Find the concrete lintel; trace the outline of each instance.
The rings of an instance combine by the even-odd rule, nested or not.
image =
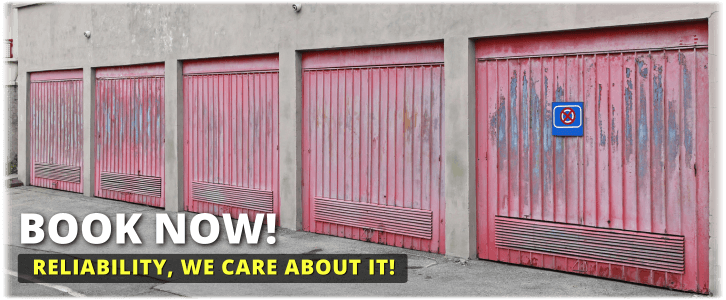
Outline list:
[[[96,158],[95,137],[95,92],[95,69],[90,67],[83,67],[83,114],[82,118],[83,122],[83,144],[82,142],[83,156],[82,172],[83,180],[83,194],[90,197],[94,196],[95,186],[95,162]]]
[[[445,172],[444,177],[445,202],[445,215],[446,251],[447,255],[468,258],[476,258],[476,183],[475,162],[476,158],[475,107],[475,54],[473,41],[466,37],[446,37],[444,41],[444,51],[445,81],[446,85],[444,107],[444,160]]]
[[[279,137],[280,181],[280,225],[285,229],[302,230],[302,181],[302,145],[302,133],[301,129],[302,119],[302,84],[301,55],[293,48],[287,48],[279,52]]]
[[[176,59],[167,59],[165,62],[165,115],[164,119],[165,137],[164,147],[165,165],[165,210],[173,212],[180,212],[185,210],[184,203],[184,136],[183,125],[184,115],[182,62]]]
[[[720,52],[720,40],[723,34],[722,23],[720,19],[720,13],[717,6],[708,21],[709,33],[708,57],[709,81],[709,180],[710,185],[709,192],[709,234],[710,238],[709,243],[709,289],[713,296],[720,297],[722,293],[721,288],[721,269],[719,261],[719,243],[722,239],[722,231],[720,217],[721,217],[720,190],[718,185],[720,174],[719,168],[721,160],[719,150],[721,147],[722,140],[716,132],[721,127],[719,115],[724,111],[716,106],[720,104],[721,87],[719,83],[721,60],[719,56]]]

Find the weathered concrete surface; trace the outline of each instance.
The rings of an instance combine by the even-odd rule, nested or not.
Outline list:
[[[226,243],[226,233],[222,229],[218,242],[208,245],[200,245],[193,243],[187,229],[187,245],[155,245],[154,215],[158,213],[169,213],[161,209],[117,201],[87,197],[77,194],[33,187],[22,187],[7,190],[8,219],[6,252],[7,270],[17,272],[17,254],[53,253],[78,254],[127,253],[131,254],[164,253],[170,254],[195,253],[223,254],[228,253],[279,253],[292,254],[311,253],[401,253],[409,255],[409,282],[404,284],[182,284],[162,282],[148,284],[87,284],[75,283],[61,284],[78,293],[90,296],[257,296],[442,296],[673,296],[692,297],[692,294],[645,286],[572,274],[478,260],[471,260],[463,264],[449,257],[353,240],[282,229],[276,233],[277,242],[274,246],[263,243],[256,245],[230,245]],[[20,213],[39,213],[47,219],[59,212],[66,212],[75,216],[79,221],[88,214],[98,212],[106,214],[115,225],[115,213],[143,213],[136,229],[143,244],[139,245],[128,244],[118,245],[113,240],[103,245],[90,245],[81,238],[68,245],[58,245],[47,239],[38,245],[20,245]],[[7,276],[8,294],[14,296],[64,296],[56,290],[30,283],[19,284],[16,277]],[[262,229],[261,242],[266,239],[266,230]],[[68,227],[62,226],[60,234],[65,235]],[[100,233],[100,228],[93,228],[95,234]],[[202,228],[202,234],[206,235],[208,228]],[[186,213],[188,220],[195,214]]]
[[[444,57],[445,73],[444,130],[444,164],[445,170],[444,179],[446,206],[445,210],[446,248],[446,254],[459,257],[476,258],[476,145],[475,50],[473,40],[463,37],[449,37],[444,40],[445,53]]]
[[[83,139],[82,143],[83,151],[82,179],[84,184],[83,187],[83,194],[87,196],[93,196],[95,191],[95,160],[96,156],[95,137],[95,114],[96,110],[95,101],[95,69],[86,66],[83,70],[83,133]],[[30,184],[26,180],[25,184]]]
[[[719,186],[721,175],[720,170],[723,170],[723,158],[718,149],[722,149],[722,140],[717,133],[722,127],[723,122],[721,118],[726,112],[722,103],[722,86],[720,86],[721,60],[721,43],[724,32],[720,11],[713,13],[709,18],[709,117],[709,181],[710,185],[709,192],[709,222],[710,226],[709,257],[710,266],[709,271],[710,288],[714,296],[722,297],[721,280],[721,265],[717,262],[724,256],[719,249],[719,242],[723,240],[723,234],[721,217],[724,216],[724,206],[721,202],[722,194]]]
[[[165,63],[165,100],[164,125],[165,131],[164,150],[165,164],[165,207],[167,211],[178,212],[184,210],[184,131],[183,121],[184,117],[183,84],[182,65],[180,61],[173,59],[168,59]]]
[[[184,59],[279,52],[283,45],[302,50],[438,40],[453,36],[476,37],[561,30],[602,26],[616,26],[691,19],[708,18],[717,8],[717,4],[520,4],[399,4],[391,5],[369,4],[304,4],[301,12],[295,13],[289,4],[47,4],[24,7],[19,10],[19,47],[24,50],[20,58],[22,72],[76,67],[88,65],[105,66],[165,61],[170,56]],[[88,29],[93,36],[87,40],[82,33]]]
[[[5,100],[6,102],[5,107],[6,119],[4,123],[5,125],[5,140],[6,144],[5,148],[4,175],[13,174],[17,174],[18,134],[18,94],[17,85],[5,85]],[[8,63],[5,65],[8,66],[12,64]]]
[[[302,230],[302,199],[301,195],[302,187],[302,82],[301,55],[290,44],[279,52],[279,100],[279,129],[280,207],[280,225],[284,228]],[[289,101],[281,101],[285,98]]]

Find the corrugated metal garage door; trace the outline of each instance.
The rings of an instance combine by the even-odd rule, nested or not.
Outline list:
[[[31,172],[30,185],[82,193],[82,143],[83,139],[82,122],[82,91],[83,87],[82,76],[82,70],[67,70],[31,73],[30,82],[31,156],[30,168]]]
[[[442,178],[443,104],[444,98],[443,45],[439,43],[419,45],[304,53],[302,58],[303,78],[303,230],[444,254],[444,204]]]
[[[709,145],[708,124],[709,120],[707,23],[699,22],[486,39],[477,42],[477,109],[478,253],[481,258],[592,275],[708,294]],[[584,101],[584,137],[552,137],[552,101]]]
[[[159,207],[164,207],[164,64],[152,64],[150,65],[104,68],[98,69],[96,73],[96,151],[96,196]]]
[[[259,56],[218,59],[185,62],[183,68],[185,112],[185,208],[192,212],[220,214],[229,213],[235,217],[240,213],[247,213],[253,220],[256,213],[279,213],[278,137],[278,55]]]

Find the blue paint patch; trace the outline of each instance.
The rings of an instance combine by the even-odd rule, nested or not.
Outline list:
[[[649,68],[645,67],[645,62],[639,59],[636,59],[636,61],[640,75],[644,78],[647,78],[648,74],[648,69]]]
[[[523,116],[522,121],[522,131],[523,147],[525,151],[529,151],[529,133],[531,126],[528,116],[529,116],[530,104],[528,90],[529,87],[526,75],[526,71],[523,72],[522,91],[522,95],[521,116]]]
[[[530,104],[531,120],[530,125],[533,129],[534,143],[533,164],[532,168],[535,180],[539,178],[540,168],[540,160],[539,141],[540,143],[542,125],[541,122],[541,110],[540,99],[535,89],[536,83],[535,81],[532,81],[530,87]],[[537,190],[536,189],[535,185],[532,185],[533,190]]]
[[[667,151],[667,155],[668,161],[673,162],[678,162],[678,155],[680,147],[680,133],[676,119],[676,113],[672,102],[668,102],[668,126],[667,130],[668,132]]]
[[[514,153],[518,152],[518,146],[519,134],[517,113],[517,104],[518,100],[517,95],[517,72],[513,71],[513,76],[510,81],[509,91],[510,109],[510,129],[511,133],[510,142],[510,148]]]
[[[683,96],[684,118],[683,122],[684,132],[684,141],[686,153],[686,161],[691,161],[693,153],[693,134],[692,130],[694,120],[693,120],[687,116],[691,116],[692,106],[693,101],[692,96],[691,75],[687,67],[687,63],[685,55],[683,53],[679,53],[679,63],[682,68],[682,84]]]
[[[654,66],[654,70],[657,70],[657,75],[654,71],[653,82],[653,137],[654,145],[659,149],[663,146],[664,116],[664,94],[662,80],[662,76],[663,66]]]
[[[544,131],[543,138],[543,149],[546,153],[550,153],[552,144],[551,132],[551,128],[548,124],[552,124],[551,114],[546,113],[544,116],[544,122],[542,127]],[[544,81],[545,79],[545,90],[544,95],[548,95],[548,79],[545,75]]]
[[[611,122],[611,126],[610,137],[611,145],[616,146],[619,144],[619,134],[616,130],[616,129],[615,125],[617,121],[615,117],[616,108],[615,108],[614,104],[611,109],[612,111],[611,116],[613,116]]]
[[[633,110],[633,95],[632,91],[633,87],[632,79],[630,77],[630,69],[626,67],[626,76],[627,80],[626,82],[627,86],[625,90],[625,122],[625,136],[626,146],[625,151],[626,159],[628,159],[632,156],[633,152],[633,129],[631,117]]]
[[[646,109],[640,109],[638,119],[638,152],[643,154],[647,153],[647,149],[649,141],[648,130],[647,124],[648,126],[647,118]],[[637,174],[638,178],[647,178],[649,171],[649,163],[646,155],[638,155]],[[639,102],[639,107],[646,108],[646,103],[645,88],[641,82],[640,89]]]
[[[606,137],[604,133],[602,122],[601,109],[602,86],[603,85],[599,84],[598,83],[598,110],[597,108],[598,114],[598,124],[600,132],[599,145],[603,147],[606,145]]]

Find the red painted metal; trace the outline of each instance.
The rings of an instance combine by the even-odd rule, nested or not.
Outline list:
[[[96,71],[96,153],[95,196],[154,206],[164,207],[164,64],[152,64],[148,65],[102,68]]]
[[[30,77],[30,124],[30,185],[82,193],[81,169],[83,157],[82,152],[83,131],[82,126],[82,92],[83,86],[81,69],[32,73]]]
[[[443,180],[442,176],[444,76],[443,69],[443,44],[429,44],[303,53],[303,229],[307,231],[438,253],[445,253]]]
[[[477,210],[478,254],[480,258],[580,273],[700,293],[709,293],[708,246],[708,167],[708,63],[706,22],[685,23],[485,39],[477,42]],[[612,245],[622,256],[637,244],[637,237],[652,233],[667,240],[675,235],[684,239],[684,271],[587,258],[587,251],[577,248],[580,256],[566,255],[551,251],[526,250],[501,244],[496,231],[496,219],[502,217],[544,221],[557,228],[569,228],[601,234],[615,230],[630,241],[623,245]],[[584,137],[552,137],[551,132],[551,105],[552,101],[584,101]],[[655,257],[665,260],[668,255],[660,253]]]
[[[185,62],[183,66],[185,113],[185,208],[189,211],[219,215],[229,212],[233,217],[245,212],[253,221],[257,213],[279,213],[278,75],[277,71],[279,63],[277,54],[203,60]]]

